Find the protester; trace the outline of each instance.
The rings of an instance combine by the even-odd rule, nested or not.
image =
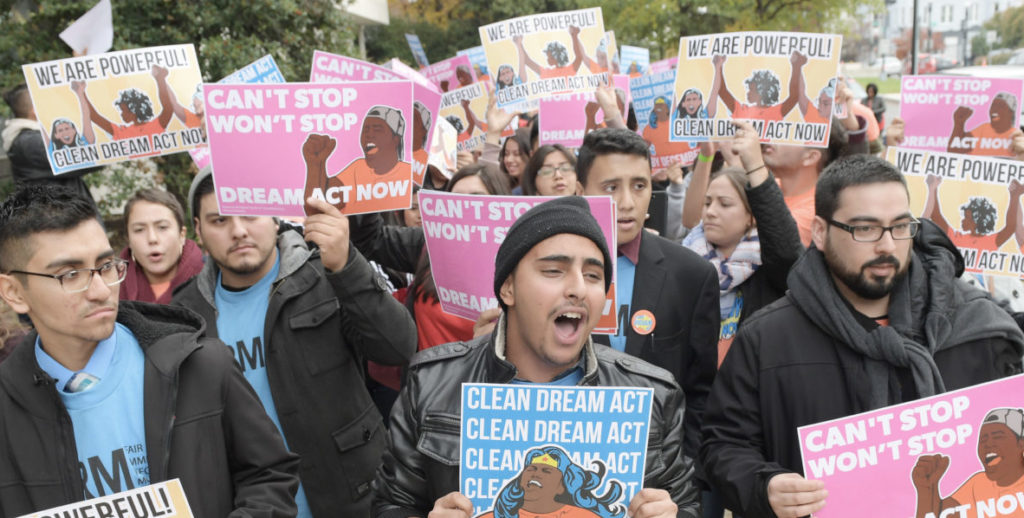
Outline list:
[[[659,438],[649,439],[644,488],[633,497],[628,513],[635,518],[699,516],[692,462],[681,452],[684,438],[682,396],[670,373],[593,343],[590,334],[599,320],[611,279],[611,258],[602,232],[585,201],[577,197],[563,197],[532,207],[511,226],[496,256],[494,290],[503,310],[494,332],[471,341],[444,345],[417,355],[409,370],[409,380],[394,410],[388,450],[378,474],[373,513],[374,517],[444,516],[467,518],[474,516],[471,502],[459,492],[459,434],[461,384],[467,382],[649,387],[654,389],[650,431]],[[444,426],[427,424],[445,415]]]
[[[515,118],[515,114],[507,112],[496,106],[496,100],[492,94],[489,102],[486,114],[487,128],[483,150],[479,159],[480,163],[497,167],[503,174],[507,175],[514,194],[523,194],[523,189],[520,180],[533,148],[530,143],[529,129],[519,128],[509,137],[502,141],[502,134],[504,130]]]
[[[562,196],[579,194],[575,169],[576,159],[573,153],[560,144],[540,146],[532,155],[523,174],[523,194],[531,196]]]
[[[119,301],[116,286],[126,277],[126,263],[116,257],[93,205],[71,191],[57,186],[31,186],[17,191],[0,206],[0,295],[18,313],[27,314],[36,328],[0,367],[0,480],[4,480],[0,516],[20,516],[161,481],[179,479],[195,516],[294,516],[299,459],[287,451],[282,439],[220,341],[205,337],[203,320],[189,309]]]
[[[172,303],[196,310],[209,325],[208,333],[225,341],[274,423],[282,430],[287,445],[304,459],[300,469],[299,516],[364,516],[369,508],[372,476],[384,447],[384,426],[363,381],[363,358],[385,365],[404,365],[415,350],[415,327],[402,305],[388,294],[385,282],[349,242],[347,218],[326,201],[308,198],[306,205],[317,212],[304,220],[304,235],[290,229],[280,231],[274,218],[219,215],[210,169],[202,171],[193,181],[188,198],[196,232],[210,257],[201,273],[175,291]]]
[[[642,229],[651,197],[651,169],[647,143],[637,134],[627,129],[609,128],[593,131],[584,138],[577,164],[577,177],[586,195],[611,196],[615,202],[617,215],[617,278],[616,287],[618,334],[613,336],[599,335],[596,340],[670,371],[685,392],[686,400],[684,451],[690,456],[696,456],[701,418],[715,372],[716,346],[720,323],[718,307],[718,278],[710,263],[691,251]]]
[[[721,492],[726,506],[741,516],[803,517],[822,508],[828,489],[823,482],[804,479],[796,428],[949,391],[1021,372],[1024,336],[1014,320],[983,292],[966,286],[959,278],[965,266],[955,246],[932,222],[913,218],[905,179],[893,165],[871,155],[858,155],[833,162],[817,181],[812,246],[794,266],[788,278],[789,293],[743,323],[715,381],[704,419],[701,459],[709,482]]]
[[[871,109],[874,115],[880,129],[884,130],[884,122],[885,102],[878,94],[878,86],[874,83],[869,83],[865,89],[867,95],[862,99],[861,104]]]
[[[187,238],[183,209],[175,197],[166,191],[151,188],[138,191],[129,199],[124,208],[125,228],[128,244],[119,256],[128,262],[128,272],[124,282],[120,286],[120,299],[169,304],[173,290],[200,272],[203,266],[203,254],[196,243]]]
[[[16,185],[45,183],[61,185],[74,191],[84,198],[93,201],[92,195],[81,176],[98,168],[88,168],[55,176],[49,162],[47,147],[44,143],[28,88],[23,82],[4,93],[4,99],[15,117],[7,120],[0,135],[2,138],[4,150],[10,160],[11,172]],[[53,139],[50,146],[62,146],[61,139],[67,139],[67,145],[80,145],[83,140],[79,135],[76,126],[69,120],[63,119],[67,122],[55,121],[53,125]]]
[[[763,159],[770,172],[777,178],[787,206],[796,221],[803,246],[809,246],[812,237],[811,230],[814,212],[815,186],[820,172],[831,162],[842,156],[867,152],[866,133],[866,122],[857,117],[858,131],[847,131],[839,121],[833,117],[828,148],[804,146],[767,144],[762,146]]]
[[[353,244],[371,260],[398,271],[415,273],[404,302],[415,320],[418,338],[418,349],[422,350],[449,342],[470,340],[473,336],[474,321],[442,312],[432,275],[429,258],[425,248],[425,237],[422,228],[414,228],[385,225],[381,217],[375,214],[367,214],[352,218],[351,237]],[[504,176],[488,166],[478,164],[460,169],[451,179],[446,190],[459,194],[488,195],[509,195],[510,191]],[[389,385],[397,385],[398,376],[395,372]]]
[[[741,158],[743,168],[728,167],[710,175],[710,180],[702,180],[700,184],[708,186],[704,195],[697,189],[691,189],[686,195],[704,200],[701,221],[685,239],[683,245],[710,261],[718,273],[720,298],[719,311],[721,322],[718,346],[718,366],[723,362],[739,326],[756,311],[783,296],[787,288],[786,278],[791,267],[803,252],[795,222],[785,205],[781,191],[763,162],[757,131],[748,122],[736,122],[737,129],[730,150]]]

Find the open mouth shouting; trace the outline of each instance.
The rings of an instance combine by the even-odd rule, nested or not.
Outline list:
[[[371,142],[366,144],[363,146],[364,154],[369,155],[376,152],[377,148],[377,144]]]
[[[535,479],[531,479],[527,484],[527,488],[532,487],[542,488],[543,486],[541,482],[539,480]]]
[[[556,314],[554,321],[555,325],[555,334],[558,342],[565,345],[576,344],[581,334],[582,325],[587,315],[585,311],[572,309],[565,309]]]
[[[994,452],[990,452],[985,455],[984,460],[984,466],[994,466],[1000,463],[1001,458],[998,454]]]

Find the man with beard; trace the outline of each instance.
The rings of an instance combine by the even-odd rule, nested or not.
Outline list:
[[[613,266],[605,238],[585,199],[571,195],[544,202],[528,210],[510,227],[494,259],[494,292],[502,311],[492,333],[468,341],[445,344],[419,352],[410,364],[402,392],[391,414],[388,448],[378,469],[372,516],[382,518],[432,517],[437,518],[471,518],[474,508],[467,496],[458,492],[460,467],[461,383],[472,383],[650,387],[654,389],[643,488],[631,498],[628,515],[634,518],[695,518],[700,514],[692,460],[684,454],[684,397],[671,373],[592,341],[591,332],[599,320],[611,280]],[[517,514],[521,517],[564,516],[549,498],[546,506],[539,498]],[[553,457],[550,466],[567,474],[569,463]],[[602,501],[609,493],[582,495]],[[586,479],[577,471],[568,485]],[[534,459],[528,451],[527,469]]]
[[[797,427],[872,410],[1020,373],[1024,336],[1011,317],[980,290],[973,289],[958,279],[964,268],[963,259],[945,234],[928,220],[916,220],[911,213],[905,179],[891,164],[867,154],[837,160],[823,172],[816,186],[813,244],[789,273],[787,296],[759,311],[741,327],[715,381],[704,416],[703,439],[700,456],[710,483],[720,491],[726,506],[742,516],[803,517],[822,508],[828,491],[822,482],[803,478]]]
[[[303,233],[281,227],[275,218],[220,215],[217,204],[211,168],[204,168],[191,183],[188,200],[196,234],[210,256],[201,272],[174,291],[171,304],[192,309],[205,319],[207,334],[223,341],[291,450],[302,456],[296,500],[299,517],[367,516],[369,509],[374,471],[385,446],[385,427],[364,382],[364,359],[384,365],[405,365],[416,349],[417,332],[408,311],[386,290],[386,283],[350,243],[348,219],[327,201],[309,198],[305,201],[316,212],[305,219]]]
[[[358,199],[356,185],[411,180],[411,166],[404,158],[405,119],[400,111],[389,106],[375,105],[368,111],[363,121],[359,144],[365,157],[356,159],[334,176],[328,177],[326,165],[337,144],[335,139],[327,135],[309,134],[301,150],[307,169],[304,193],[306,198],[313,196],[316,189],[325,194],[330,187],[352,186],[347,199],[340,204],[346,214],[373,212],[388,209],[387,199]],[[308,216],[318,213],[316,209],[307,204],[304,208]]]

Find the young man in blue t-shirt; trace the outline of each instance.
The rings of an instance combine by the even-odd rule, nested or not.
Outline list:
[[[0,297],[16,311],[29,316],[35,329],[0,367],[0,497],[0,516],[17,516],[179,477],[195,516],[223,517],[230,514],[294,516],[298,459],[287,451],[278,432],[220,342],[206,337],[200,316],[184,309],[129,302],[119,304],[117,287],[128,270],[111,247],[93,204],[56,185],[22,188],[0,205]]]
[[[171,302],[197,311],[216,335],[226,343],[272,419],[281,431],[288,448],[302,456],[300,471],[301,486],[296,499],[300,517],[367,516],[374,474],[386,442],[383,422],[366,387],[363,359],[386,365],[405,365],[416,349],[417,334],[409,311],[386,291],[386,283],[350,243],[347,218],[325,201],[310,198],[303,233],[279,227],[273,218],[220,215],[210,170],[199,173],[190,188],[189,203],[198,235],[210,257],[200,274],[176,290]]]

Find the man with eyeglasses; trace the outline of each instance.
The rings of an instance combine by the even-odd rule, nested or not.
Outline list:
[[[984,293],[958,279],[965,267],[961,256],[945,234],[933,222],[912,217],[906,180],[891,164],[870,155],[857,155],[836,161],[824,170],[816,185],[813,243],[789,273],[787,296],[757,312],[742,325],[714,383],[704,417],[701,459],[710,482],[720,490],[726,506],[741,516],[777,516],[781,518],[805,516],[824,507],[828,489],[822,482],[804,479],[796,428],[924,397],[1020,373],[1024,336],[1014,320]]]
[[[119,303],[117,285],[124,280],[127,268],[110,245],[94,205],[61,186],[43,185],[22,188],[0,204],[0,297],[18,313],[28,315],[35,329],[0,367],[0,518],[17,516],[176,478],[180,479],[195,516],[296,516],[298,457],[288,452],[279,433],[221,341],[205,337],[202,318],[188,309],[132,302]]]

